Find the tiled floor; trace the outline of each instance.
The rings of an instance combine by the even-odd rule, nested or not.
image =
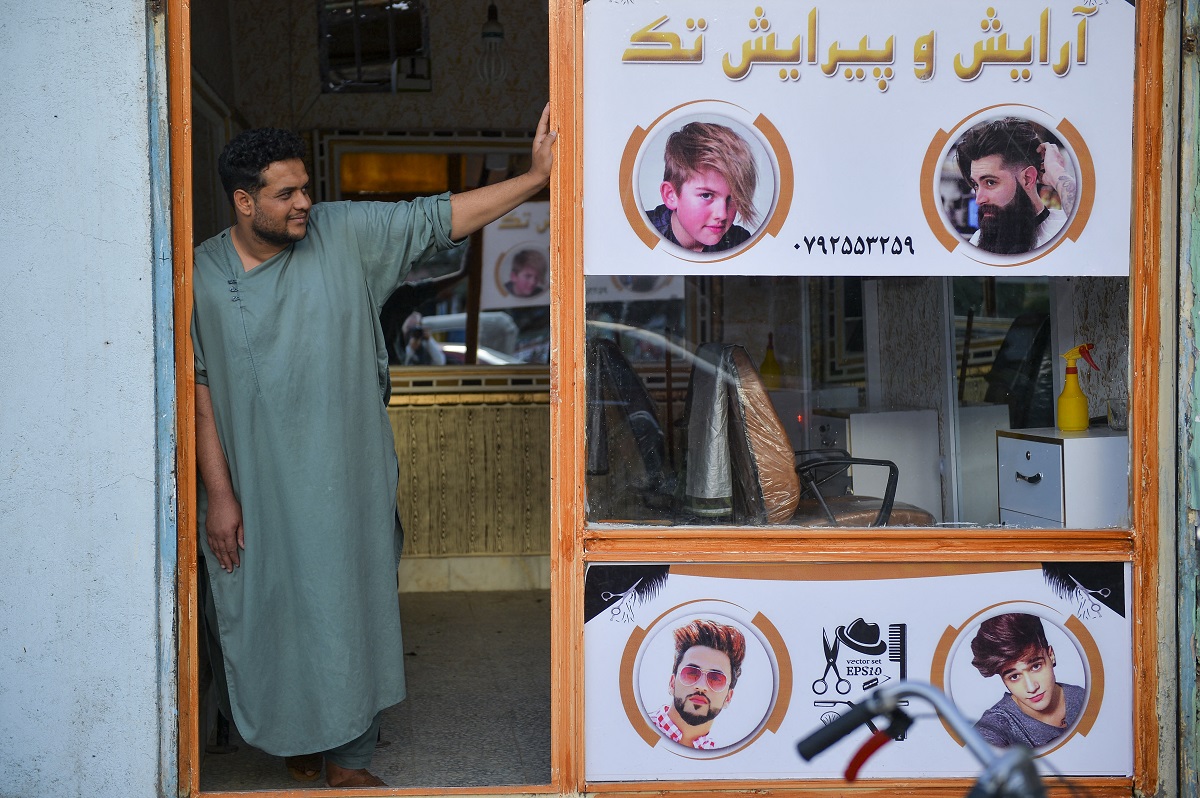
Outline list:
[[[546,591],[404,594],[400,596],[406,655],[408,699],[385,713],[382,730],[383,745],[377,749],[371,770],[393,787],[458,787],[545,784],[550,781],[550,599]],[[204,756],[201,769],[202,791],[293,789],[304,785],[290,779],[281,760],[234,740],[239,746],[237,753]]]

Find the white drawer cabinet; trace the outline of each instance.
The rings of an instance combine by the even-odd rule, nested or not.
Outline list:
[[[1053,428],[997,431],[997,492],[1001,524],[1022,527],[1109,528],[1129,525],[1129,448],[1126,433],[1100,428],[1079,432],[1064,432]]]

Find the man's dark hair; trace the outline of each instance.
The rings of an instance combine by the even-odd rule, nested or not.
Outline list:
[[[729,689],[734,687],[741,672],[741,667],[746,651],[745,639],[741,632],[735,627],[704,619],[698,619],[674,631],[675,648],[675,658],[671,674],[677,674],[682,660],[686,652],[693,647],[700,646],[714,649],[727,655],[730,659],[731,669]]]
[[[1034,655],[1046,652],[1049,646],[1041,619],[1035,615],[1023,613],[1007,613],[985,620],[971,644],[971,650],[974,656],[971,664],[986,678],[1001,673],[1005,665],[1014,661],[1030,659]]]
[[[1038,151],[1039,145],[1043,143],[1033,125],[1028,121],[1012,117],[1008,117],[977,125],[968,130],[957,145],[957,161],[964,180],[971,184],[970,170],[972,162],[996,154],[1001,155],[1005,168],[1023,168],[1033,166],[1040,170],[1042,159]]]
[[[254,196],[266,184],[262,174],[272,163],[294,159],[303,159],[306,151],[303,139],[292,131],[273,128],[261,128],[245,131],[237,135],[225,146],[218,160],[218,171],[226,195],[232,206],[234,192],[240,188]]]

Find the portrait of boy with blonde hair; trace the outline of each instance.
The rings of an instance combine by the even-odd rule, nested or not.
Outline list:
[[[751,233],[735,220],[754,229],[759,217],[752,200],[758,183],[757,167],[750,147],[742,137],[729,127],[715,123],[695,121],[668,136],[664,157],[664,175],[660,186],[661,204],[646,213],[650,222],[665,240],[686,250],[700,253],[719,252],[739,246],[751,237]]]

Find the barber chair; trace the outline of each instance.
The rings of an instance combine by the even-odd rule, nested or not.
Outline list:
[[[892,461],[850,457],[823,457],[799,462],[796,468],[801,482],[801,499],[791,523],[809,526],[877,527],[882,526],[932,526],[935,520],[931,514],[913,505],[894,501],[899,475],[897,466]],[[884,496],[880,498],[856,495],[847,491],[827,496],[822,489],[822,481],[845,477],[851,465],[858,468],[872,467],[887,468],[888,476]]]
[[[637,519],[646,515],[658,517],[673,504],[674,478],[666,465],[666,435],[659,422],[655,403],[639,377],[616,343],[603,337],[588,341],[586,395],[586,472],[589,477],[613,477],[602,482],[589,480],[589,501],[597,505],[602,514],[612,513]]]
[[[689,395],[687,420],[689,444],[684,501],[690,509],[727,507],[733,521],[757,525],[772,524],[859,527],[893,525],[933,525],[934,517],[920,508],[895,500],[899,471],[893,462],[851,457],[839,449],[795,453],[755,366],[742,346],[706,346],[699,350]],[[884,498],[860,496],[849,493],[843,477],[850,467],[877,467],[890,469]],[[830,489],[840,478],[842,487]]]

